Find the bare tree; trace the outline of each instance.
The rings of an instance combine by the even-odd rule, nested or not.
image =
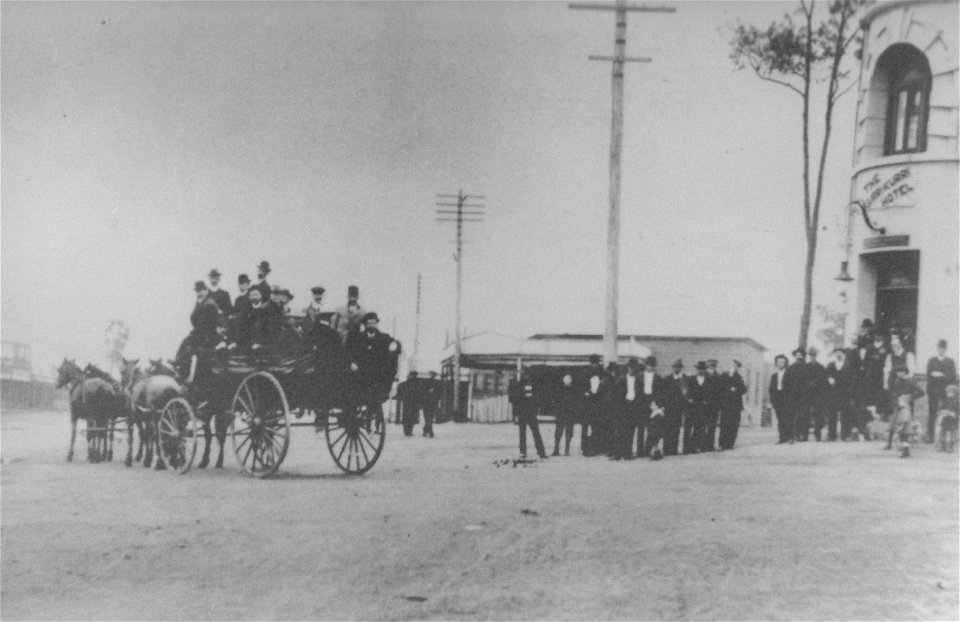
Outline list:
[[[831,135],[834,106],[838,99],[853,86],[849,69],[844,69],[843,60],[852,47],[856,48],[854,54],[858,59],[860,54],[861,29],[854,17],[866,0],[830,0],[826,19],[816,20],[816,0],[799,0],[799,6],[793,16],[789,14],[763,29],[751,25],[739,24],[730,43],[732,48],[731,58],[738,69],[752,69],[760,79],[785,87],[798,95],[802,99],[803,209],[807,247],[804,286],[804,299],[799,332],[799,346],[805,348],[807,344],[813,294],[813,276],[816,254],[825,165]],[[814,85],[826,83],[823,137],[815,177],[811,180],[811,102],[819,92]]]
[[[123,354],[129,338],[129,330],[123,321],[115,319],[110,321],[105,332],[104,342],[107,349],[107,357],[110,362],[112,368],[120,369],[122,362]]]

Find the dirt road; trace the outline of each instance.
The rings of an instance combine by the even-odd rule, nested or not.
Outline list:
[[[239,475],[229,454],[225,470],[192,471],[184,477],[115,463],[93,464],[64,461],[68,436],[67,415],[3,413],[0,516],[0,616],[6,619],[958,619],[958,457],[923,448],[904,461],[874,443],[811,443],[774,447],[775,433],[745,429],[736,451],[659,461],[610,462],[599,458],[555,458],[526,467],[497,466],[498,461],[517,457],[515,427],[507,425],[441,425],[435,439],[405,438],[391,425],[383,458],[368,475],[341,477],[321,441],[308,430],[296,430],[280,475],[264,482]]]

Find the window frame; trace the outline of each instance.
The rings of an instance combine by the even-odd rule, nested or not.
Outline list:
[[[932,79],[928,61],[922,52],[911,46],[897,49],[888,49],[883,55],[892,54],[885,60],[889,78],[889,84],[884,137],[884,155],[894,155],[926,152],[927,144],[930,94]],[[916,125],[916,144],[910,145],[911,128]],[[919,73],[921,77],[908,79],[909,74],[915,71]]]

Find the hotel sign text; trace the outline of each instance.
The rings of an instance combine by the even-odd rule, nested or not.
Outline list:
[[[871,179],[863,185],[863,193],[861,201],[867,209],[881,209],[896,206],[912,206],[915,202],[914,194],[916,189],[916,180],[912,178],[910,167],[905,167],[896,171],[887,178],[882,178],[880,173],[875,173]]]

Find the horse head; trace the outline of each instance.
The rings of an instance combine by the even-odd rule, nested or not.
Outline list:
[[[148,375],[161,375],[173,377],[176,377],[176,371],[161,358],[156,359],[149,359],[149,364],[147,370]]]
[[[57,375],[56,388],[61,388],[78,381],[83,377],[83,372],[73,359],[64,358],[63,362],[57,369]]]
[[[139,359],[128,360],[122,357],[121,370],[121,386],[125,391],[129,391],[138,380],[143,377],[143,371],[138,367]]]

